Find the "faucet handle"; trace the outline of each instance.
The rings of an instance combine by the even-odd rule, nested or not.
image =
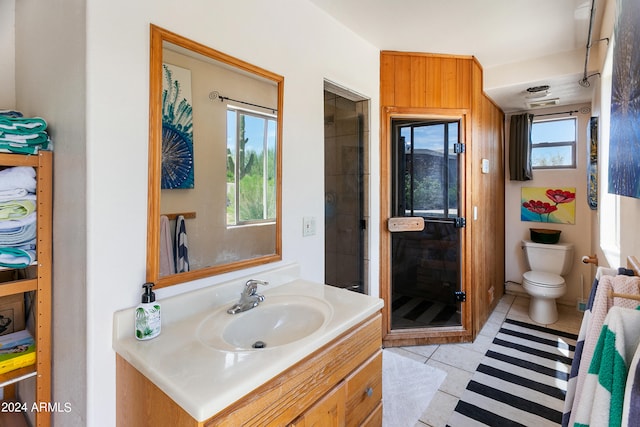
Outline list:
[[[268,281],[264,281],[255,279],[250,279],[246,282],[245,287],[245,294],[249,296],[251,296],[256,295],[257,291],[257,286],[260,285],[268,285],[269,283]]]

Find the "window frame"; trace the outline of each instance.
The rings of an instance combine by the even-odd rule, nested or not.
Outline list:
[[[574,127],[574,136],[573,141],[540,142],[536,143],[531,140],[532,163],[531,168],[537,170],[546,170],[569,169],[577,169],[577,161],[576,161],[578,122],[577,118],[572,116],[563,117],[548,119],[534,120],[532,123],[532,131],[533,133],[533,128],[536,124],[552,122],[553,121],[567,121],[569,120],[573,121]],[[571,147],[571,165],[559,165],[537,166],[533,164],[533,152],[535,148],[551,148],[555,147]]]
[[[276,223],[276,208],[274,205],[274,218],[269,217],[268,197],[269,179],[269,158],[268,154],[270,138],[269,137],[270,123],[274,126],[275,135],[277,132],[277,116],[231,105],[227,105],[226,110],[228,116],[229,112],[235,112],[235,126],[233,131],[235,135],[234,170],[234,194],[235,200],[234,219],[234,223],[228,222],[229,214],[225,215],[227,228],[233,228],[258,225],[267,225]],[[240,144],[238,143],[240,136],[240,115],[263,119],[264,122],[262,148],[263,152],[262,201],[263,219],[240,220],[240,213],[239,204],[240,198],[240,185],[238,180],[239,170],[238,160],[240,156]],[[274,194],[277,188],[277,174],[274,174],[273,190]],[[227,142],[229,138],[229,130],[227,127]],[[227,150],[229,148],[228,141],[226,147]],[[225,194],[229,194],[225,188]],[[277,154],[275,154],[274,161],[277,157]],[[277,143],[275,148],[277,151]]]

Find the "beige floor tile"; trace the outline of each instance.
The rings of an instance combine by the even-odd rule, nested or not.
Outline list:
[[[489,317],[487,320],[488,322],[492,322],[500,324],[502,324],[507,315],[507,312],[500,312],[494,311]]]
[[[413,353],[421,356],[425,358],[430,358],[440,345],[424,345],[422,346],[412,346],[402,347],[405,351]]]
[[[421,363],[425,363],[433,351],[427,355],[422,354],[418,351],[414,351],[414,347],[393,347],[391,348],[386,348],[385,351],[388,350]],[[436,347],[438,346],[433,346]]]
[[[497,333],[501,327],[501,323],[491,321],[487,321],[478,334],[483,335],[490,337],[494,337]]]
[[[439,391],[432,400],[430,405],[420,418],[420,421],[432,427],[445,427],[447,422],[451,416],[459,399],[456,397]]]
[[[509,295],[505,294],[501,299],[494,310],[495,312],[499,312],[506,313],[508,312],[515,298],[515,296],[513,295]]]
[[[430,359],[426,364],[431,367],[445,371],[447,375],[445,379],[438,389],[456,397],[461,397],[469,381],[473,375],[473,373],[440,362],[433,359]]]
[[[583,317],[583,313],[577,310],[575,306],[572,306],[559,304],[558,309],[559,317],[557,322],[553,324],[548,325],[549,328],[560,330],[576,334],[579,332]]]
[[[494,336],[484,335],[479,334],[476,338],[473,343],[468,343],[458,344],[458,346],[480,353],[484,355],[490,346],[493,340]]]
[[[431,356],[431,360],[435,360],[451,366],[457,367],[473,373],[479,364],[484,354],[469,350],[457,344],[441,345]]]

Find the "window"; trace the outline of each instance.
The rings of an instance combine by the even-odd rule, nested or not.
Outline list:
[[[537,169],[568,168],[576,168],[575,148],[576,144],[576,118],[571,118],[537,121],[533,123],[531,136],[532,142],[532,168]]]
[[[271,223],[275,221],[276,207],[276,117],[229,107],[227,111],[227,225],[239,225],[263,223]]]
[[[453,218],[458,215],[458,157],[455,145],[459,142],[459,122],[439,122],[421,121],[423,122],[399,123],[398,129],[400,140],[403,145],[397,148],[403,151],[399,159],[399,165],[404,171],[404,181],[402,188],[398,189],[403,198],[399,205],[405,212],[400,215],[409,216],[417,215],[426,217]]]

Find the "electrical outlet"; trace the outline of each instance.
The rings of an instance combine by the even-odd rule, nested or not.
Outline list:
[[[303,237],[311,236],[316,234],[316,222],[315,217],[303,217]]]

